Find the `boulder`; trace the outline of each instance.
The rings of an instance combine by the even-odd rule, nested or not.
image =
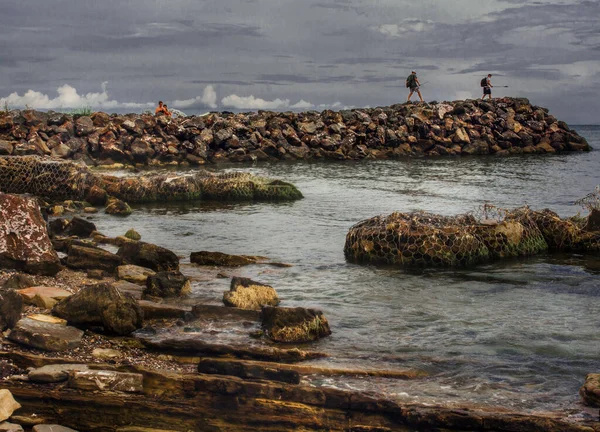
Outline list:
[[[274,288],[268,285],[257,282],[247,278],[233,277],[231,283],[230,290],[225,292],[223,296],[224,305],[244,309],[260,310],[263,305],[276,306],[279,304],[279,298]]]
[[[77,371],[88,370],[88,366],[85,364],[55,364],[51,365],[46,365],[36,369],[29,371],[28,376],[29,380],[36,383],[54,383],[66,381],[68,380],[69,373],[72,371]]]
[[[127,216],[131,214],[132,210],[130,206],[125,202],[121,200],[114,198],[109,198],[106,206],[105,211],[107,214],[123,216]]]
[[[589,215],[588,215],[586,224],[584,228],[585,231],[600,231],[600,210],[596,209],[597,208],[592,208]]]
[[[232,255],[219,252],[202,251],[190,253],[190,262],[200,265],[225,266],[238,267],[257,263],[258,259],[252,256],[238,255]]]
[[[4,330],[13,328],[20,318],[23,308],[23,299],[14,289],[0,289],[0,332],[4,331]]]
[[[86,136],[90,134],[94,131],[94,125],[93,121],[90,117],[86,116],[82,116],[75,120],[75,131],[78,136]]]
[[[150,269],[143,267],[129,264],[127,265],[122,265],[117,268],[117,278],[123,280],[140,285],[146,285],[146,282],[149,276],[152,276],[156,274],[156,272]]]
[[[580,388],[579,392],[585,404],[593,407],[600,408],[600,374],[596,373],[592,373],[587,375],[584,385]]]
[[[7,289],[11,288],[12,289],[18,289],[30,287],[35,285],[35,282],[32,276],[26,274],[18,273],[14,273],[9,276],[6,280],[2,286],[2,288]]]
[[[87,192],[85,199],[88,202],[93,205],[104,205],[107,201],[107,192],[103,189],[95,185],[94,184]]]
[[[80,325],[102,325],[105,331],[111,333],[119,335],[127,335],[142,327],[143,314],[137,302],[131,295],[121,292],[109,283],[102,283],[82,288],[78,293],[59,303],[53,309],[53,314],[65,319],[70,323]]]
[[[97,230],[95,224],[82,218],[75,216],[71,220],[68,224],[65,231],[66,235],[73,235],[79,237],[89,237],[93,232]]]
[[[137,300],[142,300],[143,291],[145,288],[145,281],[144,286],[124,280],[119,280],[110,284],[114,287],[121,293],[126,293],[130,295]]]
[[[61,300],[69,297],[73,294],[61,288],[44,286],[35,286],[16,291],[22,296],[25,304],[37,306],[41,308],[51,308]]]
[[[6,389],[0,389],[0,421],[4,421],[11,417],[14,411],[22,407],[19,403],[15,401],[10,391]]]
[[[121,257],[100,248],[92,247],[80,246],[73,244],[69,249],[66,264],[69,267],[76,269],[99,269],[113,272],[121,265],[122,261]]]
[[[13,151],[13,145],[9,142],[4,140],[0,140],[0,155],[11,155]]]
[[[143,392],[143,374],[119,372],[104,370],[88,370],[86,371],[74,371],[69,374],[68,385],[72,388],[89,391],[108,391],[134,393],[139,393]]]
[[[132,228],[127,231],[124,236],[125,237],[132,240],[137,241],[141,240],[141,236],[136,230]]]
[[[150,275],[149,275],[146,281],[146,288],[143,293],[144,296],[155,297],[176,297],[190,294],[191,290],[191,286],[189,278],[185,276],[179,271],[165,271]]]
[[[149,268],[155,271],[162,271],[179,270],[179,258],[171,251],[165,248],[153,244],[142,242],[129,242],[121,245],[117,253],[122,258],[124,263],[136,265]]]
[[[30,273],[54,276],[61,268],[58,256],[53,248],[47,231],[46,224],[42,216],[37,202],[34,198],[0,193],[0,268],[4,268],[21,270]]]
[[[79,346],[83,335],[82,331],[73,327],[48,323],[27,318],[22,318],[15,326],[9,335],[9,339],[15,342],[31,347],[47,351],[63,351],[75,348]]]
[[[288,308],[263,306],[261,315],[263,328],[268,337],[275,342],[298,343],[313,341],[331,334],[328,322],[320,310],[301,308]]]

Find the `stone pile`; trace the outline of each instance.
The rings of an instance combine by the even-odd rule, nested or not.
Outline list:
[[[587,141],[549,113],[547,109],[533,105],[525,98],[501,98],[488,101],[473,100],[423,104],[402,104],[369,109],[294,113],[290,112],[216,113],[200,116],[169,118],[145,114],[109,115],[100,111],[89,116],[72,116],[56,112],[14,111],[0,113],[0,155],[42,155],[65,159],[84,160],[88,165],[121,163],[134,165],[190,164],[195,165],[223,162],[249,162],[266,160],[353,159],[382,159],[405,156],[432,156],[445,155],[545,153],[590,150]]]
[[[411,267],[461,267],[504,258],[533,255],[546,250],[585,253],[598,253],[600,249],[600,230],[588,231],[583,223],[561,218],[551,210],[534,211],[526,207],[512,210],[504,210],[486,205],[483,213],[488,213],[485,208],[493,208],[493,218],[464,215],[449,217],[421,212],[407,213],[393,213],[387,216],[377,216],[354,225],[347,234],[344,250],[347,259],[354,262],[387,264]]]

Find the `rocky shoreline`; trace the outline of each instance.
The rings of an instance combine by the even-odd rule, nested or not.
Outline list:
[[[182,274],[178,256],[165,248],[142,241],[133,229],[121,237],[105,237],[87,220],[77,217],[52,220],[48,229],[33,198],[2,194],[4,201],[10,201],[0,222],[0,266],[7,270],[0,272],[0,326],[4,333],[0,343],[0,398],[8,409],[0,412],[0,430],[69,431],[66,427],[84,431],[151,432],[155,431],[223,430],[237,431],[266,430],[400,431],[419,430],[502,431],[600,431],[600,422],[596,415],[570,418],[568,413],[517,413],[500,407],[464,406],[458,408],[397,402],[381,395],[314,385],[311,377],[356,377],[401,380],[427,379],[427,373],[420,370],[357,370],[316,367],[306,362],[329,354],[311,349],[310,342],[332,334],[324,312],[302,308],[287,308],[275,288],[250,279],[232,277],[230,289],[223,294],[223,305],[203,304],[188,301],[190,279]],[[220,276],[241,266],[267,263],[280,267],[288,264],[272,263],[265,257],[198,251],[190,256],[191,265],[207,267]],[[600,387],[597,375],[590,373],[580,391],[584,403],[597,407]],[[214,339],[216,333],[244,335],[236,342]]]
[[[129,166],[200,165],[225,162],[237,163],[261,161],[386,159],[411,156],[542,154],[591,150],[585,139],[549,113],[547,109],[533,105],[525,98],[500,98],[489,101],[473,100],[423,104],[401,104],[378,108],[296,113],[259,111],[255,113],[211,113],[206,115],[172,118],[161,116],[131,114],[120,115],[97,112],[89,116],[72,116],[60,113],[28,110],[0,112],[0,155],[36,155],[83,161],[90,166],[123,164]]]

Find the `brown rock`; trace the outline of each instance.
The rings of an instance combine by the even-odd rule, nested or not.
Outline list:
[[[63,289],[57,287],[39,286],[35,286],[16,291],[22,296],[25,304],[34,305],[43,308],[51,308],[60,301],[71,296],[71,293]]]
[[[151,269],[155,271],[179,270],[179,259],[175,253],[167,249],[150,243],[130,241],[122,244],[117,253],[122,258],[124,263],[133,264]]]
[[[257,257],[241,255],[232,255],[219,252],[199,251],[201,252],[193,252],[190,257],[190,262],[200,265],[225,266],[238,267],[257,263],[258,261]]]
[[[69,267],[76,269],[99,269],[113,272],[122,264],[122,259],[117,255],[96,247],[77,246],[73,244],[69,249],[66,264]]]
[[[328,322],[322,312],[314,309],[296,308],[288,308],[264,306],[261,313],[262,321],[262,326],[269,338],[276,342],[299,343],[313,341],[331,334]]]
[[[0,268],[18,269],[31,273],[47,275],[55,275],[60,269],[60,262],[49,238],[45,222],[35,199],[27,197],[0,193]]]
[[[245,278],[233,277],[231,283],[230,290],[225,292],[223,298],[224,305],[244,309],[260,310],[263,305],[276,306],[279,304],[279,298],[274,288],[268,285]]]
[[[18,410],[22,406],[15,401],[10,391],[6,389],[0,389],[0,422],[10,418],[14,411]]]
[[[15,290],[2,288],[0,291],[0,333],[6,329],[12,329],[19,319],[23,308],[23,299]]]
[[[22,318],[15,326],[9,335],[9,339],[20,344],[47,351],[64,351],[79,346],[83,335],[82,331],[73,327],[49,323],[44,322],[27,318]]]

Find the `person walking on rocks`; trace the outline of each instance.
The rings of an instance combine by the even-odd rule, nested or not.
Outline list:
[[[492,74],[488,74],[486,78],[485,76],[481,81],[481,85],[483,88],[483,93],[482,100],[486,98],[486,94],[490,100],[492,97],[491,92],[491,88],[494,86],[491,84],[491,80]]]
[[[410,91],[408,97],[407,102],[410,102],[410,100],[414,92],[417,92],[421,102],[425,102],[424,101],[420,92],[420,83],[418,79],[415,71],[412,71],[410,75],[407,77],[406,82],[406,87],[410,89]]]

